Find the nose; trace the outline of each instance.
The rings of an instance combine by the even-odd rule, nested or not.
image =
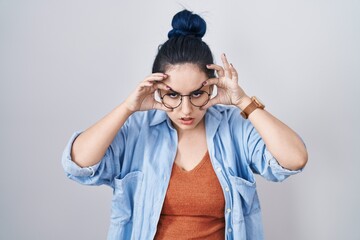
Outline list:
[[[187,97],[183,97],[181,107],[182,113],[185,115],[189,115],[192,111],[192,104],[191,104],[189,96],[185,96]]]

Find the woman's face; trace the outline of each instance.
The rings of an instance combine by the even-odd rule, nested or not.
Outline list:
[[[182,95],[186,95],[193,94],[193,96],[196,96],[196,92],[193,92],[200,88],[206,92],[210,93],[210,87],[206,86],[202,87],[202,83],[208,79],[208,78],[205,72],[201,71],[197,65],[188,63],[186,64],[182,64],[174,65],[170,66],[166,72],[165,72],[168,76],[164,82],[166,84],[172,89],[168,91],[161,90],[161,96],[164,96],[164,94],[172,94],[175,92]],[[171,112],[167,112],[168,115],[172,122],[174,127],[179,131],[186,131],[195,129],[200,126],[203,126],[204,123],[203,118],[205,114],[206,110],[200,110],[200,108],[192,105],[188,96],[184,96],[180,105]]]

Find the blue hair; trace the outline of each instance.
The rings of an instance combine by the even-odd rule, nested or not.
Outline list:
[[[191,12],[187,10],[182,10],[184,11],[179,12],[173,17],[172,24],[173,29],[168,33],[168,37],[169,39],[174,37],[183,36],[192,36],[197,37],[201,39],[205,34],[206,30],[206,22],[198,15]]]
[[[172,65],[189,63],[197,65],[199,69],[206,73],[209,78],[214,77],[214,71],[207,69],[206,65],[213,63],[213,58],[212,53],[209,47],[202,39],[206,31],[206,22],[198,15],[187,10],[183,10],[174,15],[172,22],[173,29],[168,33],[168,40],[163,44],[159,46],[158,52],[155,58],[152,70],[153,73],[158,72],[164,72]]]

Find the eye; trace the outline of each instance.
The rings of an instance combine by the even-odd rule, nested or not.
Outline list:
[[[174,92],[171,93],[165,94],[171,98],[178,98],[179,96],[179,94]]]
[[[204,94],[204,91],[200,90],[193,92],[191,95],[192,98],[197,98],[201,97],[202,94]]]

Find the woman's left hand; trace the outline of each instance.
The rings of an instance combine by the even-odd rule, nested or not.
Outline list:
[[[218,77],[209,79],[203,85],[217,85],[217,95],[209,101],[206,105],[201,108],[206,109],[216,104],[232,105],[239,106],[246,95],[243,89],[239,86],[238,81],[238,74],[236,70],[231,63],[229,64],[225,55],[226,54],[222,54],[221,57],[224,67],[214,64],[208,64],[206,68],[216,70]]]

